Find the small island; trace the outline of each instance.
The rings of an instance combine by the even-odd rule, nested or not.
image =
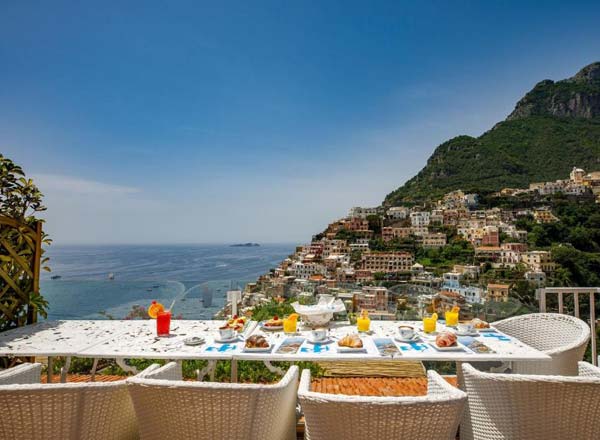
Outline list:
[[[249,243],[241,243],[229,245],[232,247],[257,247],[261,245],[257,243],[247,242]]]

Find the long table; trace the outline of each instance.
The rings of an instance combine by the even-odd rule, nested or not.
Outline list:
[[[71,357],[95,358],[100,358],[115,359],[121,367],[132,372],[136,371],[125,363],[125,359],[207,360],[209,365],[199,374],[200,378],[213,371],[217,360],[227,360],[232,362],[232,381],[237,379],[237,360],[263,361],[273,371],[282,372],[271,365],[271,361],[303,361],[378,360],[391,362],[401,360],[469,362],[502,361],[542,361],[551,359],[548,355],[496,330],[478,334],[470,339],[483,343],[491,350],[487,353],[476,353],[461,344],[458,350],[442,351],[435,348],[434,336],[419,332],[420,339],[409,343],[396,340],[398,325],[410,325],[419,330],[421,323],[412,321],[372,321],[370,333],[362,335],[364,350],[360,352],[344,353],[339,351],[336,341],[348,333],[356,333],[356,327],[346,322],[330,322],[330,343],[309,343],[310,329],[299,328],[295,338],[304,338],[296,353],[280,353],[279,346],[290,336],[278,331],[267,331],[255,322],[250,321],[238,339],[227,343],[220,343],[214,340],[225,321],[207,320],[172,320],[170,337],[157,337],[155,320],[66,320],[62,321],[46,321],[0,333],[0,356],[31,357],[48,357],[50,366],[53,357],[63,356],[68,359],[61,376],[64,381]],[[271,344],[270,351],[246,352],[244,340],[254,334],[263,334]],[[394,355],[381,355],[375,343],[383,339],[398,349]],[[197,346],[186,345],[183,340],[192,336],[198,336],[206,340],[204,344]],[[437,331],[445,330],[444,324],[439,322]]]

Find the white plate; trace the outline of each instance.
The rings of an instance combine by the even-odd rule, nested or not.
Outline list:
[[[265,326],[261,325],[261,329],[265,331],[279,331],[283,330],[283,326],[273,327]]]
[[[220,336],[215,336],[214,341],[216,343],[228,343],[236,341],[239,341],[239,335],[234,336],[234,337],[226,339],[221,339]]]
[[[264,321],[260,323],[261,330],[262,329],[266,331],[279,331],[283,329],[283,325],[279,326],[265,326],[265,322]]]
[[[429,342],[428,344],[435,349],[435,350],[444,352],[453,351],[464,351],[464,347],[461,345],[457,343],[458,344],[448,347],[438,347],[436,343],[434,342]]]
[[[267,346],[269,347],[254,347],[252,348],[244,346],[244,347],[242,351],[245,352],[267,352],[271,351],[272,347],[272,345]]]
[[[364,346],[360,348],[345,347],[341,346],[338,345],[336,348],[339,353],[364,353],[366,352],[366,348]]]
[[[399,336],[395,336],[394,339],[395,340],[398,342],[405,343],[415,342],[420,340],[420,336],[417,334],[415,334],[412,338],[406,339],[403,338]]]

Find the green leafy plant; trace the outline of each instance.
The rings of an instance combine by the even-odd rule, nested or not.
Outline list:
[[[42,221],[35,216],[46,209],[42,202],[43,195],[31,179],[27,178],[22,168],[0,154],[0,236],[0,331],[35,321],[38,313],[45,318],[48,303],[39,293],[39,269],[50,270],[47,266],[48,258],[43,256],[44,252],[42,245],[50,245],[51,241],[41,229]]]

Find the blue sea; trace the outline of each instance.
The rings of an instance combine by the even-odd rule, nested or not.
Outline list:
[[[188,319],[209,319],[224,306],[227,290],[244,287],[245,283],[255,281],[257,277],[275,267],[295,249],[294,244],[270,244],[257,247],[232,247],[228,245],[161,245],[51,246],[46,250],[52,273],[43,272],[41,282],[41,293],[49,302],[48,319],[82,319],[125,318],[135,305],[148,306],[153,299],[162,302],[167,308],[174,300],[173,314]],[[114,274],[114,279],[109,279],[109,274]],[[61,279],[50,279],[58,275]]]

